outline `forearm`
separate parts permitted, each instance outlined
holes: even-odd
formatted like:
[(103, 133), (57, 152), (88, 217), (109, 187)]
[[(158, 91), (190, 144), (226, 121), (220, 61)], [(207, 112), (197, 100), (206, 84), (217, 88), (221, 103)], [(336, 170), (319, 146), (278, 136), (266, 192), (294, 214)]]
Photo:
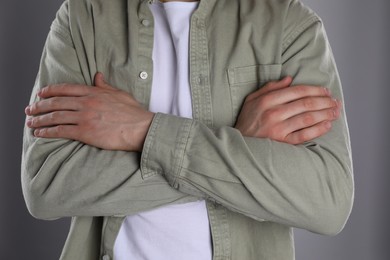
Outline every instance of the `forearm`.
[[(295, 146), (277, 142), (267, 139), (245, 138), (235, 129), (228, 127), (221, 128), (214, 132), (199, 122), (182, 119), (159, 114), (152, 126), (156, 128), (154, 135), (149, 136), (146, 141), (147, 148), (144, 152), (142, 162), (143, 173), (153, 177), (152, 173), (164, 172), (172, 186), (183, 192), (215, 201), (234, 211), (244, 214), (258, 220), (272, 221), (292, 226), (299, 227), (322, 233), (334, 233), (343, 226), (350, 209), (351, 198), (353, 190), (350, 164), (348, 153), (342, 145), (333, 148), (329, 152), (329, 147), (311, 143), (306, 145)], [(173, 138), (176, 133), (179, 139)], [(173, 160), (174, 164), (167, 164)], [(336, 148), (337, 155), (333, 154)], [(172, 133), (172, 138), (168, 137)]]
[(36, 217), (45, 219), (69, 216), (96, 216), (129, 215), (171, 203), (193, 200), (193, 198), (171, 188), (163, 176), (156, 176), (147, 180), (142, 179), (139, 168), (139, 153), (101, 150), (75, 141), (66, 140), (34, 138), (26, 129), (22, 168), (22, 179), (24, 195), (30, 212)]

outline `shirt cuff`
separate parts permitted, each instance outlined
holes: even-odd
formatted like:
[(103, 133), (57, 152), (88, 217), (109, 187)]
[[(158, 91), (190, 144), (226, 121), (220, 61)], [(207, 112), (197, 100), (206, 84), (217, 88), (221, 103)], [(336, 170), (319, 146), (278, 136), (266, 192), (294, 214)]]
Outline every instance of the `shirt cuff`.
[(181, 167), (191, 129), (193, 124), (193, 120), (165, 114), (157, 113), (154, 117), (145, 141), (141, 159), (141, 171), (143, 179), (151, 177), (157, 174), (164, 174), (172, 187), (177, 188), (176, 178), (180, 175)]

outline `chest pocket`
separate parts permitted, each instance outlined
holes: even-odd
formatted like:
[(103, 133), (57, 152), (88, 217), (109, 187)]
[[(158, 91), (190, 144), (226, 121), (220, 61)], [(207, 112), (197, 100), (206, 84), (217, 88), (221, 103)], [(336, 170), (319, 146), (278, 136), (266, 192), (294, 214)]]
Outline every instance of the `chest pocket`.
[(279, 80), (281, 75), (281, 64), (272, 64), (268, 65), (255, 65), (251, 66), (241, 67), (232, 68), (227, 71), (231, 95), (233, 122), (235, 122), (238, 115), (240, 111), (246, 96), (260, 88), (268, 82), (271, 81)]

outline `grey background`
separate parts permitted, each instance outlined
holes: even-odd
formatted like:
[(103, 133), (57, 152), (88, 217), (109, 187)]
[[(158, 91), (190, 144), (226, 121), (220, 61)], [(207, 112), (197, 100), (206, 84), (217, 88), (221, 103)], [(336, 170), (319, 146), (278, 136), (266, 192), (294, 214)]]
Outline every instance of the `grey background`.
[[(386, 108), (390, 92), (387, 82), (390, 65), (388, 49), (390, 39), (389, 22), (390, 1), (386, 0), (363, 1), (359, 0), (304, 0), (304, 2), (318, 12), (324, 20), (337, 62), (344, 87), (346, 110), (348, 114), (353, 149), (356, 189), (355, 205), (350, 219), (343, 232), (335, 237), (325, 237), (296, 229), (296, 253), (298, 260), (340, 260), (344, 259), (369, 260), (390, 259), (389, 244), (390, 239), (388, 221), (390, 217), (390, 209), (387, 200), (390, 193), (388, 187), (390, 179), (386, 171), (389, 167), (390, 143), (386, 135), (389, 131), (390, 118)], [(49, 222), (36, 220), (29, 215), (25, 207), (20, 186), (20, 160), (24, 115), (23, 110), (28, 101), (45, 38), (56, 11), (62, 1), (58, 0), (25, 1), (1, 0), (0, 5), (0, 80), (1, 84), (0, 101), (0, 214), (0, 259), (58, 259), (68, 228), (68, 219)]]

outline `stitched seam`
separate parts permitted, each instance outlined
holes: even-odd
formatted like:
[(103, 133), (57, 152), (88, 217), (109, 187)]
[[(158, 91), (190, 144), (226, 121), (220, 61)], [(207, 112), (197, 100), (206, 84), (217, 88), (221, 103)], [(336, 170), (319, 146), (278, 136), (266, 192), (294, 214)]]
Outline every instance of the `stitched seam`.
[(57, 25), (52, 25), (51, 28), (51, 32), (53, 33), (60, 38), (67, 42), (73, 46), (73, 41), (71, 36), (69, 32), (61, 27)]
[(172, 169), (173, 175), (173, 180), (172, 184), (175, 188), (177, 185), (177, 180), (180, 176), (180, 174), (182, 170), (182, 163), (183, 165), (185, 151), (187, 146), (191, 130), (193, 122), (192, 120), (186, 120), (180, 128), (180, 133), (182, 133), (176, 144), (175, 148), (177, 151), (176, 153), (175, 151), (174, 168)]
[(296, 30), (289, 34), (285, 41), (282, 45), (282, 52), (284, 52), (287, 48), (296, 38), (299, 35), (313, 24), (317, 22), (319, 22), (320, 24), (321, 20), (316, 16), (312, 16), (306, 20), (299, 26), (298, 26), (297, 30)]
[(141, 168), (143, 180), (144, 179), (155, 175), (156, 173), (154, 172), (146, 166), (148, 162), (149, 154), (152, 144), (153, 140), (155, 137), (157, 127), (158, 127), (161, 115), (157, 113), (154, 118), (150, 129), (147, 135), (146, 142), (144, 145), (144, 148), (142, 156), (142, 163)]

